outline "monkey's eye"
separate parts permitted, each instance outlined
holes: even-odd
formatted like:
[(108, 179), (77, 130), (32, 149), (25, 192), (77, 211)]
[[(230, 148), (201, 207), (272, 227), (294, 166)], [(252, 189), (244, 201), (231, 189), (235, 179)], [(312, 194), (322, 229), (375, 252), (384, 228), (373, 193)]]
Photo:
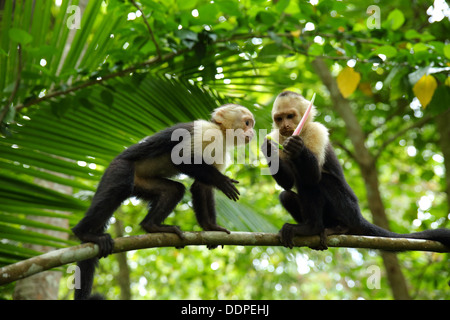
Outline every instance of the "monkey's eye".
[(250, 125), (250, 121), (248, 119), (245, 123), (246, 126), (249, 126)]
[(290, 114), (287, 116), (288, 119), (292, 119), (296, 116), (294, 114)]
[(282, 121), (282, 117), (276, 117), (275, 120), (277, 122), (281, 122)]

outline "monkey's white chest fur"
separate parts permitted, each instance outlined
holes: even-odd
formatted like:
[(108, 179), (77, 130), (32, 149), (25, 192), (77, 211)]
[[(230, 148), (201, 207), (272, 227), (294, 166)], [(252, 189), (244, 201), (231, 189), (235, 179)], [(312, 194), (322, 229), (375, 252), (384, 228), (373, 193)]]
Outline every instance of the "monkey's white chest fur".
[(220, 171), (225, 170), (229, 156), (229, 152), (224, 134), (219, 125), (203, 120), (194, 121), (194, 130), (192, 135), (191, 146), (193, 151), (194, 159), (201, 159), (206, 163), (215, 167)]
[[(325, 126), (320, 123), (316, 122), (310, 122), (306, 123), (300, 135), (303, 140), (304, 144), (317, 158), (320, 167), (322, 167), (325, 161), (326, 153), (326, 149), (329, 142), (329, 137), (328, 130)], [(281, 136), (278, 129), (271, 132), (272, 138), (280, 142), (278, 143), (283, 144), (287, 137)], [(280, 150), (280, 157), (285, 157), (284, 153)]]

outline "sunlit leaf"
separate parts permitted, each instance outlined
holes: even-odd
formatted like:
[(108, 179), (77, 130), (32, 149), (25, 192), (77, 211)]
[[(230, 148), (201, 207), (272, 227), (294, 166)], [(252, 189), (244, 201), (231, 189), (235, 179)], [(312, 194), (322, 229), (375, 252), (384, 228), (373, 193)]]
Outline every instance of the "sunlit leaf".
[(447, 77), (445, 81), (445, 85), (450, 87), (450, 77)]
[(388, 16), (387, 19), (388, 24), (392, 30), (396, 30), (402, 26), (405, 21), (405, 18), (403, 12), (397, 9), (391, 11)]
[(298, 38), (301, 34), (301, 30), (299, 29), (297, 30), (289, 32), (291, 33), (291, 34), (294, 38)]
[(350, 96), (356, 89), (360, 81), (361, 77), (361, 75), (352, 68), (347, 66), (340, 72), (337, 78), (337, 81), (338, 87), (343, 97), (346, 98)]
[(437, 82), (435, 78), (431, 75), (423, 75), (419, 80), (413, 87), (413, 91), (415, 95), (419, 100), (421, 104), (425, 109), (427, 106), (430, 102), (437, 87)]
[(9, 35), (10, 39), (23, 45), (30, 43), (33, 39), (33, 37), (27, 32), (21, 29), (17, 28), (11, 28), (9, 31)]
[(379, 55), (377, 54), (382, 54), (389, 58), (390, 58), (394, 57), (397, 53), (397, 49), (394, 47), (389, 45), (385, 45), (378, 48), (374, 51), (374, 54)]
[(443, 50), (444, 52), (445, 57), (449, 59), (450, 59), (450, 44), (446, 44), (448, 45), (445, 45)]

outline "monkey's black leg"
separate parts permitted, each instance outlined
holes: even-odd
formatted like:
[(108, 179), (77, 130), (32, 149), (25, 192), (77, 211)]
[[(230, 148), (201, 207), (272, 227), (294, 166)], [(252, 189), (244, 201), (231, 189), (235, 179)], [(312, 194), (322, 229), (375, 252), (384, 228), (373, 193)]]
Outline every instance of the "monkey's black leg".
[[(180, 172), (185, 174), (204, 184), (213, 186), (217, 188), (223, 192), (226, 196), (232, 200), (237, 201), (240, 195), (235, 185), (238, 181), (229, 178), (221, 173), (218, 169), (211, 165), (203, 164), (185, 164), (181, 163), (183, 164), (177, 165), (177, 168)], [(193, 163), (196, 160), (192, 159)]]
[(299, 195), (294, 192), (290, 190), (286, 190), (282, 192), (281, 191), (279, 198), (282, 205), (291, 215), (296, 221), (298, 223), (304, 223), (306, 222), (306, 218), (302, 212), (302, 206), (299, 197)]
[(150, 208), (148, 213), (141, 223), (142, 228), (150, 233), (164, 232), (175, 233), (182, 239), (184, 238), (181, 230), (178, 226), (164, 225), (162, 224), (163, 222), (175, 208), (178, 203), (182, 200), (185, 190), (184, 185), (178, 182), (162, 178), (151, 178), (153, 179), (141, 180), (136, 185), (133, 194), (139, 198), (142, 198), (151, 202)]
[[(326, 236), (324, 241), (323, 237), (325, 235), (324, 230), (323, 215), (325, 200), (318, 190), (311, 189), (307, 190), (301, 190), (298, 195), (294, 198), (295, 193), (289, 191), (280, 196), (285, 203), (282, 202), (285, 207), (299, 224), (293, 224), (285, 223), (279, 233), (281, 241), (283, 245), (289, 248), (293, 248), (293, 238), (296, 236), (304, 236), (321, 235), (321, 245), (315, 249), (321, 250), (326, 249)], [(296, 209), (295, 205), (299, 205)], [(292, 214), (289, 210), (293, 210)]]
[(229, 234), (230, 231), (218, 225), (216, 221), (216, 215), (214, 193), (213, 187), (200, 182), (197, 180), (195, 180), (191, 187), (192, 199), (194, 211), (196, 215), (197, 220), (200, 226), (206, 231), (221, 231), (225, 232)]
[(121, 159), (114, 159), (105, 172), (101, 180), (88, 210), (85, 216), (72, 230), (77, 237), (83, 242), (95, 242), (99, 247), (99, 257), (105, 257), (112, 252), (114, 243), (110, 235), (104, 232), (110, 219), (114, 212), (121, 204), (121, 203), (131, 195), (134, 177), (134, 166), (133, 162)]

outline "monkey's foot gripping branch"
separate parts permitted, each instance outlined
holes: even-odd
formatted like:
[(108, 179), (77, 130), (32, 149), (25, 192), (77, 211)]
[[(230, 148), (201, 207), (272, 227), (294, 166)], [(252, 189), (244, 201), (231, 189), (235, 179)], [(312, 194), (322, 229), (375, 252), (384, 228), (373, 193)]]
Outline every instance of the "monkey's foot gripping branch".
[[(202, 232), (183, 232), (184, 240), (172, 233), (155, 233), (114, 239), (114, 253), (147, 248), (166, 247), (172, 247), (179, 248), (194, 245), (216, 246), (225, 245), (256, 246), (281, 246), (279, 235), (274, 233), (246, 232), (232, 232), (228, 234), (224, 232), (206, 231)], [(98, 246), (92, 243), (87, 243), (76, 246), (53, 251), (0, 268), (0, 286), (32, 275), (41, 272), (64, 265), (96, 257), (99, 253)], [(377, 249), (393, 251), (405, 251), (410, 250), (440, 252), (449, 252), (450, 249), (439, 242), (428, 240), (344, 235), (328, 236), (327, 241), (327, 247), (343, 247)], [(308, 237), (295, 237), (293, 243), (295, 247), (317, 247), (320, 243), (320, 236), (310, 236)]]

